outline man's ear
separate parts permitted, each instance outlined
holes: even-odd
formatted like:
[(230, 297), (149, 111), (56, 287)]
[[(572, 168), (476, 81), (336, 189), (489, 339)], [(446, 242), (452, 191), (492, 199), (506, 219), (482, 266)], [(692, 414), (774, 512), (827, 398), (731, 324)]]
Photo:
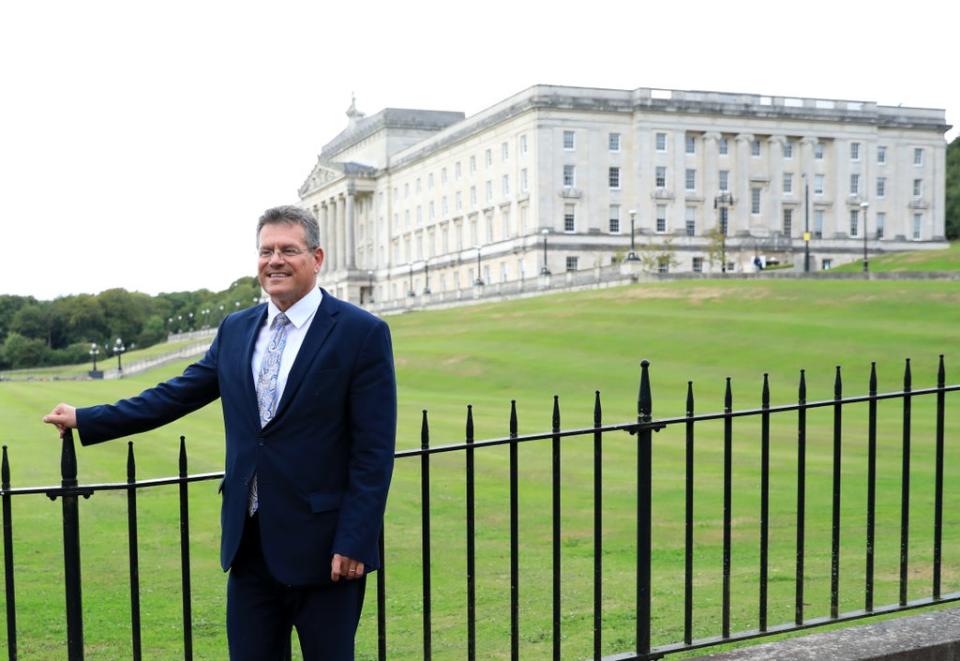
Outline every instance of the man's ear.
[(320, 271), (325, 255), (323, 249), (319, 247), (317, 247), (314, 252), (314, 256), (316, 261), (315, 266), (315, 273), (318, 273)]

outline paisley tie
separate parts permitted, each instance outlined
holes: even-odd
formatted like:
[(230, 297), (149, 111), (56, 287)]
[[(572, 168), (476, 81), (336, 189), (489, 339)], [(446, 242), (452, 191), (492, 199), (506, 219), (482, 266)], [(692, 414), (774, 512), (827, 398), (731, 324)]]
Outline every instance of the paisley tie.
[[(261, 363), (256, 385), (256, 389), (261, 427), (265, 426), (274, 416), (279, 398), (278, 387), (278, 378), (281, 360), (286, 342), (286, 333), (289, 320), (282, 311), (274, 319), (271, 327), (272, 331), (267, 348)], [(257, 475), (253, 476), (248, 501), (248, 512), (251, 517), (258, 510), (258, 490)]]

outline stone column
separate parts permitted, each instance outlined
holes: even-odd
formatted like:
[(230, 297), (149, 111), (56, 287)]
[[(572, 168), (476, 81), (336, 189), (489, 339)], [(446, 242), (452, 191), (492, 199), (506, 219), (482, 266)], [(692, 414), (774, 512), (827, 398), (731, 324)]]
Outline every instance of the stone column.
[(325, 274), (329, 272), (330, 268), (330, 256), (329, 249), (330, 243), (329, 236), (329, 230), (327, 222), (327, 207), (326, 202), (322, 202), (319, 206), (318, 221), (320, 236), (321, 247), (323, 248), (325, 257), (324, 261), (321, 267), (321, 274)]
[(343, 194), (338, 194), (335, 199), (336, 209), (335, 213), (336, 237), (336, 250), (337, 258), (336, 262), (338, 270), (345, 268), (345, 247), (346, 243), (345, 210), (345, 200)]
[(345, 265), (348, 270), (356, 270), (356, 253), (357, 251), (356, 240), (355, 190), (352, 186), (348, 186), (346, 193), (345, 220), (345, 226), (346, 230), (345, 235)]
[(702, 215), (701, 234), (719, 226), (719, 213), (712, 208), (715, 197), (719, 194), (718, 183), (718, 143), (722, 136), (716, 132), (708, 132), (703, 135), (704, 153), (703, 192), (704, 200)]
[(736, 139), (736, 162), (735, 181), (733, 185), (733, 193), (735, 197), (735, 205), (729, 221), (731, 225), (729, 235), (734, 236), (747, 233), (749, 229), (749, 225), (751, 206), (750, 183), (751, 161), (751, 144), (755, 137), (751, 134), (737, 134)]
[(784, 160), (783, 151), (786, 137), (782, 135), (775, 135), (768, 138), (769, 152), (768, 167), (770, 182), (768, 187), (766, 204), (762, 204), (761, 209), (762, 213), (761, 223), (769, 233), (782, 230), (782, 211)]

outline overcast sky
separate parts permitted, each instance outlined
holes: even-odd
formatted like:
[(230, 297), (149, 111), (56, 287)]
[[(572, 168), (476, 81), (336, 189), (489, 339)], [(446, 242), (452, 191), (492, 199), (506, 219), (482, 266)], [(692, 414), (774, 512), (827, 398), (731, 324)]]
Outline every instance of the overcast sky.
[(322, 146), (345, 126), (351, 91), (367, 115), (388, 106), (463, 111), (471, 115), (535, 83), (619, 88), (656, 87), (850, 99), (946, 109), (948, 123), (960, 125), (960, 91), (954, 42), (960, 3), (917, 0), (907, 3), (812, 1), (789, 3), (728, 1), (656, 3), (597, 0), (586, 2), (309, 2), (38, 2), (5, 2), (0, 9), (0, 206), (2, 213), (0, 292), (43, 298), (119, 287), (151, 293), (198, 288), (222, 289), (238, 277), (255, 272), (254, 225), (261, 210), (294, 201)]

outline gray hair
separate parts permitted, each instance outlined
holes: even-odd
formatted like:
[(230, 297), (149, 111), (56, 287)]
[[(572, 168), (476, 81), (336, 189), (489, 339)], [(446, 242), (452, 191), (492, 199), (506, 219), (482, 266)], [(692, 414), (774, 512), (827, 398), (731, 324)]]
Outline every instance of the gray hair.
[(257, 227), (258, 242), (261, 229), (268, 224), (289, 224), (302, 226), (304, 230), (308, 248), (313, 251), (320, 246), (318, 222), (315, 217), (309, 210), (292, 205), (283, 205), (268, 209), (260, 216)]

